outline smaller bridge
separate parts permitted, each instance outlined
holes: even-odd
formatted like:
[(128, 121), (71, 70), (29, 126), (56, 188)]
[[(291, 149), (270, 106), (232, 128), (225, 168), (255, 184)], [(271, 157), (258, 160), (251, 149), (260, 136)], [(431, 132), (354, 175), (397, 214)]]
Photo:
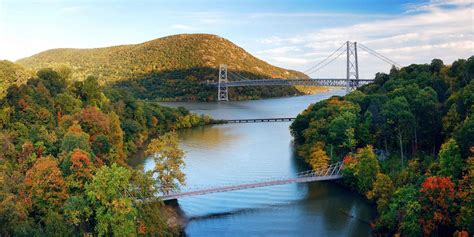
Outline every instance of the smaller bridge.
[(287, 117), (285, 118), (265, 118), (247, 119), (234, 119), (222, 120), (225, 121), (227, 123), (254, 123), (273, 122), (290, 122), (295, 120), (297, 118), (291, 117)]
[(310, 182), (330, 180), (334, 180), (342, 178), (342, 176), (340, 173), (343, 167), (343, 162), (338, 162), (331, 165), (326, 169), (316, 170), (311, 170), (299, 173), (294, 177), (288, 177), (278, 178), (263, 180), (256, 180), (256, 181), (239, 184), (229, 185), (214, 187), (210, 187), (198, 189), (191, 189), (188, 191), (169, 193), (165, 194), (159, 197), (164, 201), (177, 199), (185, 197), (203, 195), (211, 193), (226, 192), (238, 190), (247, 189), (270, 186), (289, 184), (294, 183), (305, 183)]

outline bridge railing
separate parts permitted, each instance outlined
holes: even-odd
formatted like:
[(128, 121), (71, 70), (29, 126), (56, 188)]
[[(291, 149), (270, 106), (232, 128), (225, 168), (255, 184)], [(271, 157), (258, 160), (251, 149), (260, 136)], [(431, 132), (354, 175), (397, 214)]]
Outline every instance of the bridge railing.
[(343, 162), (338, 162), (330, 165), (328, 168), (315, 170), (311, 170), (297, 173), (295, 176), (271, 177), (261, 178), (261, 179), (242, 182), (229, 183), (218, 185), (206, 185), (187, 187), (182, 187), (178, 190), (174, 189), (168, 189), (169, 191), (160, 195), (161, 197), (178, 196), (183, 193), (188, 193), (195, 192), (203, 190), (210, 190), (225, 189), (234, 186), (242, 186), (256, 184), (261, 183), (280, 182), (295, 181), (299, 179), (319, 177), (325, 176), (330, 177), (338, 177), (343, 167)]

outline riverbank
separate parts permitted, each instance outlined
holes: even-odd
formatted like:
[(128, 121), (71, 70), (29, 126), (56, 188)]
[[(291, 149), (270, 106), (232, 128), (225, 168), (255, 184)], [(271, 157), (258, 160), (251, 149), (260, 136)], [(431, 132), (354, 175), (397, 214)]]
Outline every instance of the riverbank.
[(166, 217), (167, 217), (167, 221), (166, 223), (168, 227), (172, 230), (174, 234), (180, 236), (185, 236), (184, 232), (187, 221), (187, 219), (184, 214), (182, 210), (181, 210), (177, 201), (178, 200), (169, 200), (171, 201), (166, 201), (164, 202), (163, 211), (164, 212)]

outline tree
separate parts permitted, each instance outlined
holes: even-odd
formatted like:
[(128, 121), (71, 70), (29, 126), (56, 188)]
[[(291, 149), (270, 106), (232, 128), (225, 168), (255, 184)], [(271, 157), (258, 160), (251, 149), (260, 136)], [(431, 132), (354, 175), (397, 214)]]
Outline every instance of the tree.
[(390, 202), (391, 197), (394, 191), (394, 186), (389, 176), (385, 174), (381, 173), (377, 173), (376, 176), (375, 182), (374, 182), (372, 190), (367, 193), (367, 198), (372, 199), (370, 200), (375, 200), (377, 204), (377, 209), (379, 213), (383, 212), (387, 209)]
[(125, 159), (124, 146), (124, 133), (121, 127), (120, 120), (119, 116), (115, 113), (111, 112), (108, 116), (110, 123), (110, 132), (109, 136), (110, 142), (112, 146), (110, 150), (108, 159), (110, 162), (117, 161), (117, 162), (121, 161)]
[(68, 131), (64, 136), (61, 147), (61, 150), (66, 152), (70, 152), (77, 148), (87, 152), (91, 150), (90, 148), (89, 139), (90, 139), (88, 134), (83, 132), (80, 125), (76, 123), (73, 124), (73, 125), (69, 127)]
[(311, 166), (313, 170), (318, 171), (323, 170), (328, 168), (329, 164), (329, 158), (324, 150), (324, 143), (320, 142), (317, 142), (313, 147), (311, 150), (310, 156), (308, 161)]
[(441, 128), (439, 119), (440, 119), (438, 111), (438, 97), (436, 91), (430, 87), (425, 87), (425, 88), (417, 92), (414, 99), (411, 103), (412, 113), (414, 115), (415, 123), (413, 127), (414, 129), (414, 153), (416, 153), (420, 145), (424, 148), (423, 150), (435, 149), (437, 144), (437, 139), (439, 132)]
[(448, 112), (446, 114), (443, 118), (442, 120), (443, 130), (445, 134), (449, 137), (451, 137), (453, 133), (457, 131), (462, 124), (461, 122), (461, 118), (457, 110), (457, 106), (454, 102), (449, 108)]
[(82, 99), (87, 105), (100, 107), (102, 103), (102, 95), (101, 88), (96, 77), (92, 76), (88, 76), (84, 82), (83, 83), (80, 89), (80, 95)]
[(379, 165), (375, 154), (373, 150), (373, 147), (369, 145), (368, 147), (358, 149), (357, 154), (356, 152), (355, 157), (358, 161), (356, 170), (357, 184), (358, 190), (362, 193), (366, 193), (371, 190), (375, 181), (377, 175), (380, 171)]
[(389, 207), (385, 211), (381, 212), (379, 218), (376, 220), (375, 227), (376, 232), (385, 233), (394, 233), (398, 228), (398, 221), (403, 218), (405, 214), (405, 210), (409, 202), (413, 201), (418, 199), (418, 191), (414, 185), (410, 185), (397, 188), (393, 194), (390, 200)]
[(111, 235), (117, 236), (118, 235), (125, 236), (134, 234), (136, 229), (135, 224), (136, 210), (132, 204), (132, 200), (128, 195), (130, 192), (130, 185), (131, 171), (113, 164), (112, 166), (102, 166), (95, 175), (91, 183), (86, 185), (86, 191), (88, 199), (93, 205), (95, 215), (95, 219), (97, 223), (95, 228), (98, 236)]
[(43, 234), (46, 236), (55, 236), (59, 234), (65, 236), (72, 236), (73, 232), (69, 223), (64, 221), (64, 219), (63, 215), (57, 212), (51, 210), (50, 209), (42, 219), (43, 224), (44, 222), (44, 227)]
[(422, 229), (419, 222), (422, 210), (422, 206), (421, 205), (418, 201), (414, 200), (410, 200), (407, 204), (405, 208), (404, 207), (405, 214), (402, 221), (401, 220), (400, 228), (402, 236), (408, 236), (412, 237), (421, 236), (422, 234)]
[(50, 156), (48, 156), (37, 160), (31, 169), (27, 171), (24, 182), (28, 197), (31, 201), (34, 207), (45, 214), (46, 214), (48, 209), (58, 210), (67, 198), (68, 194), (65, 182), (56, 160)]
[(76, 98), (72, 95), (69, 93), (60, 93), (54, 98), (56, 107), (62, 115), (63, 114), (71, 114), (76, 112), (79, 111), (82, 106), (82, 101)]
[(338, 147), (345, 148), (351, 150), (355, 146), (354, 131), (355, 126), (356, 122), (356, 115), (348, 111), (342, 113), (334, 118), (329, 124), (328, 127), (329, 139), (330, 143), (335, 145)]
[(70, 166), (68, 167), (70, 175), (67, 177), (68, 185), (71, 189), (83, 190), (85, 184), (91, 181), (93, 177), (94, 166), (89, 157), (88, 153), (84, 151), (79, 149), (75, 149), (70, 156)]
[(474, 146), (471, 149), (471, 156), (466, 160), (467, 165), (465, 168), (463, 178), (459, 182), (458, 189), (456, 193), (456, 197), (457, 201), (460, 205), (459, 212), (456, 217), (456, 225), (459, 230), (466, 230), (470, 233), (474, 233), (474, 178)]
[(74, 226), (78, 226), (83, 228), (83, 230), (87, 231), (86, 226), (94, 226), (90, 221), (90, 217), (92, 216), (93, 212), (92, 208), (90, 204), (87, 200), (86, 194), (80, 194), (78, 195), (70, 196), (66, 201), (63, 207), (64, 216), (66, 221)]
[(467, 157), (469, 153), (469, 149), (474, 146), (474, 114), (471, 114), (471, 115), (467, 117), (458, 131), (455, 137), (457, 142), (459, 145), (461, 153), (463, 157)]
[(442, 60), (440, 59), (434, 59), (431, 61), (430, 68), (432, 73), (439, 74), (439, 73), (444, 66), (444, 64)]
[(174, 132), (170, 132), (161, 136), (157, 139), (153, 139), (148, 146), (146, 152), (145, 150), (146, 155), (152, 155), (154, 159), (155, 163), (154, 171), (158, 176), (158, 182), (160, 186), (160, 191), (164, 193), (168, 193), (172, 190), (177, 188), (179, 184), (184, 184), (185, 180), (185, 175), (182, 171), (182, 167), (184, 166), (184, 153), (179, 147), (177, 134)]
[(410, 111), (410, 107), (405, 97), (396, 97), (388, 101), (383, 107), (383, 113), (386, 118), (386, 124), (394, 130), (395, 134), (397, 134), (400, 150), (401, 162), (403, 168), (404, 162), (403, 141), (405, 134), (409, 131), (414, 121), (414, 116)]
[(51, 68), (48, 68), (44, 69), (40, 69), (37, 73), (38, 78), (42, 79), (41, 82), (45, 85), (49, 92), (54, 97), (58, 94), (63, 92), (66, 88), (67, 84), (65, 79), (61, 77), (61, 75), (52, 69)]
[(438, 175), (447, 176), (454, 178), (460, 177), (461, 172), (464, 166), (464, 163), (461, 157), (460, 150), (455, 140), (454, 139), (450, 139), (442, 145), (439, 154), (440, 170)]
[(423, 233), (426, 235), (430, 235), (433, 231), (437, 230), (440, 225), (448, 225), (452, 223), (451, 216), (452, 218), (452, 209), (455, 196), (455, 185), (449, 177), (437, 176), (430, 177), (427, 177), (421, 186), (420, 193), (420, 201), (423, 210), (422, 213), (421, 224), (423, 228)]

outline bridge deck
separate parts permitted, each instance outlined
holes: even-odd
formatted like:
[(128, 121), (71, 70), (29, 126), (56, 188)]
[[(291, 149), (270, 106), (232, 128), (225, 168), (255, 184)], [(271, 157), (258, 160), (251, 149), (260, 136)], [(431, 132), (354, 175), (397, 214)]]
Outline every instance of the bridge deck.
[(296, 119), (297, 118), (292, 117), (288, 117), (286, 118), (265, 118), (247, 119), (232, 119), (224, 120), (225, 122), (230, 123), (252, 123), (271, 122), (290, 122)]
[(231, 185), (218, 187), (214, 187), (196, 190), (192, 191), (188, 191), (177, 193), (172, 193), (160, 196), (162, 200), (170, 200), (177, 199), (183, 197), (195, 196), (200, 195), (212, 193), (223, 192), (246, 189), (262, 187), (287, 184), (294, 183), (304, 183), (309, 182), (329, 180), (333, 180), (342, 178), (342, 175), (340, 175), (340, 171), (342, 170), (343, 166), (342, 162), (336, 162), (338, 163), (331, 164), (328, 168), (315, 171), (313, 170), (308, 171), (298, 174), (298, 176), (289, 178), (280, 178), (272, 180), (260, 181), (235, 185)]
[[(326, 78), (321, 79), (267, 79), (245, 80), (233, 81), (221, 82), (220, 86), (227, 87), (252, 86), (318, 86), (341, 87), (346, 87), (349, 82), (349, 87), (357, 87), (371, 83), (374, 80), (370, 79), (352, 79), (348, 80), (346, 79)], [(218, 86), (218, 82), (209, 82), (206, 84), (214, 86)]]
[(212, 193), (224, 192), (247, 189), (270, 186), (281, 185), (293, 183), (302, 183), (318, 181), (333, 180), (342, 178), (342, 175), (330, 175), (326, 176), (304, 177), (295, 178), (283, 180), (278, 180), (261, 182), (245, 184), (231, 186), (212, 188), (194, 191), (184, 192), (176, 194), (165, 195), (161, 197), (163, 201), (177, 199), (179, 198), (194, 196)]

